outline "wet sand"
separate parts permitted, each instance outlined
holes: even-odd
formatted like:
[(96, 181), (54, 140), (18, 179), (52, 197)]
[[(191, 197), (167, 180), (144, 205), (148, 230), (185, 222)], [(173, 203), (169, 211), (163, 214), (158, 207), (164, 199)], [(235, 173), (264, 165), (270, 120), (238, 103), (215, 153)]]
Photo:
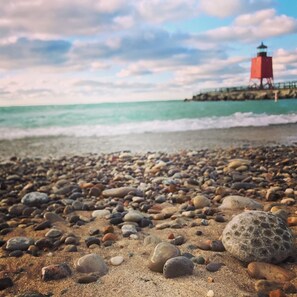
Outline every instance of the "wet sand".
[(81, 155), (91, 153), (108, 153), (120, 151), (127, 151), (144, 153), (150, 151), (177, 152), (183, 150), (214, 149), (219, 148), (242, 147), (252, 147), (282, 145), (289, 145), (297, 142), (297, 124), (291, 124), (287, 125), (278, 125), (263, 127), (252, 127), (190, 131), (183, 132), (134, 134), (105, 137), (85, 137), (78, 138), (61, 136), (55, 137), (42, 137), (8, 140), (0, 140), (0, 159), (5, 159), (12, 156), (25, 157), (49, 157), (47, 156), (59, 157), (69, 155)]

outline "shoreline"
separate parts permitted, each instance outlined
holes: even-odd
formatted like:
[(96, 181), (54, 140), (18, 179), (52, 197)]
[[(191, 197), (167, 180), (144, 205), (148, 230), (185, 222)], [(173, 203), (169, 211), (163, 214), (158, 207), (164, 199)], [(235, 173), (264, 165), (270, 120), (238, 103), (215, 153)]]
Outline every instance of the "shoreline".
[(121, 151), (130, 151), (134, 153), (140, 153), (161, 151), (166, 152), (176, 152), (184, 150), (190, 150), (247, 147), (290, 145), (297, 143), (297, 124), (285, 124), (281, 125), (274, 125), (259, 127), (244, 127), (202, 130), (178, 132), (156, 133), (133, 134), (104, 137), (66, 137), (62, 136), (52, 137), (37, 137), (9, 140), (0, 140), (0, 160), (9, 158), (13, 156), (20, 157), (33, 157), (44, 158), (49, 156), (55, 157), (92, 154), (109, 153)]

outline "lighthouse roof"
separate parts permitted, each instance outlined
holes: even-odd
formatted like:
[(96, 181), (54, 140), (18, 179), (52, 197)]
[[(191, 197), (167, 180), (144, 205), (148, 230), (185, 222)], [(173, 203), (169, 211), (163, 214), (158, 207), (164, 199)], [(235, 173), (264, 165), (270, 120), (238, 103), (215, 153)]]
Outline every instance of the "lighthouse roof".
[(256, 48), (259, 49), (267, 49), (267, 46), (263, 44), (263, 42), (261, 42), (261, 44)]

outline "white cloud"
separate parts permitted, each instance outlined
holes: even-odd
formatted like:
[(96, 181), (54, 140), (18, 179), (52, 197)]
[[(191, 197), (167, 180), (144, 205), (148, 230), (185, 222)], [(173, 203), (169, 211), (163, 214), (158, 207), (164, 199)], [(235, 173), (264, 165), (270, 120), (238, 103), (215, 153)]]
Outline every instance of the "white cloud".
[(262, 10), (252, 14), (248, 14), (242, 15), (236, 18), (234, 22), (230, 26), (220, 27), (219, 28), (207, 31), (200, 36), (206, 43), (211, 42), (217, 43), (222, 41), (229, 42), (227, 41), (248, 42), (257, 41), (283, 35), (292, 34), (297, 32), (297, 19), (284, 15), (277, 15), (275, 9), (269, 9), (267, 10)]
[(237, 15), (243, 13), (254, 11), (269, 7), (274, 2), (271, 0), (229, 0), (200, 0), (200, 9), (209, 15), (222, 18)]

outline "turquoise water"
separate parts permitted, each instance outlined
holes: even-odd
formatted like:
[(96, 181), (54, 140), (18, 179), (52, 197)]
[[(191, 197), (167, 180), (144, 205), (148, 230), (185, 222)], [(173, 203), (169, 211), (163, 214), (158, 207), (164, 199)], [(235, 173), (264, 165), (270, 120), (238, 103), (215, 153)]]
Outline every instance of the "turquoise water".
[(14, 107), (0, 107), (0, 139), (10, 139), (37, 136), (52, 136), (56, 135), (79, 136), (89, 136), (118, 135), (136, 133), (151, 133), (181, 131), (249, 126), (265, 126), (275, 124), (284, 124), (297, 123), (297, 99), (284, 99), (277, 102), (271, 101), (245, 101), (235, 102), (231, 101), (213, 102), (158, 101), (129, 103), (109, 103), (95, 104), (36, 106)]

